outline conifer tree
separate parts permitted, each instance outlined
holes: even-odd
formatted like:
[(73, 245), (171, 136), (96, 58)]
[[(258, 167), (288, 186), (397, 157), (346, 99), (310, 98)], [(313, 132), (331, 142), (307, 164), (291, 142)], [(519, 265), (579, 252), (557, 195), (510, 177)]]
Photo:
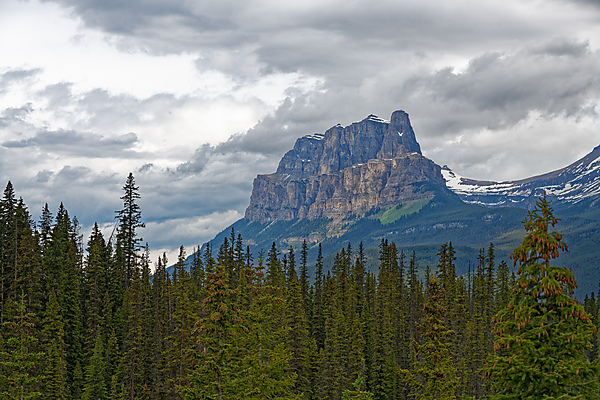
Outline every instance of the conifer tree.
[(424, 314), (419, 327), (423, 342), (413, 341), (416, 357), (414, 365), (414, 373), (407, 370), (401, 370), (403, 379), (412, 387), (415, 393), (415, 398), (419, 400), (452, 400), (456, 398), (455, 391), (458, 381), (452, 359), (450, 338), (455, 332), (446, 329), (444, 323), (445, 313), (442, 300), (444, 296), (440, 281), (432, 275), (429, 280), (428, 292), (429, 296), (424, 306)]
[(153, 370), (152, 379), (154, 382), (154, 395), (158, 398), (166, 398), (168, 390), (168, 385), (166, 377), (169, 373), (166, 371), (167, 361), (167, 347), (166, 338), (170, 333), (168, 329), (168, 292), (166, 267), (162, 257), (158, 257), (157, 264), (152, 281), (152, 294), (154, 321), (152, 333), (152, 362)]
[(96, 223), (95, 223), (87, 245), (87, 257), (85, 266), (84, 281), (82, 289), (82, 296), (84, 305), (83, 315), (84, 315), (86, 334), (86, 347), (91, 351), (95, 348), (96, 338), (102, 329), (101, 324), (104, 318), (103, 312), (104, 304), (104, 297), (108, 289), (106, 284), (107, 266), (109, 262), (110, 254), (101, 231)]
[(307, 313), (308, 315), (308, 301), (309, 283), (307, 263), (308, 261), (308, 247), (305, 239), (302, 245), (300, 256), (300, 273), (299, 278), (300, 290)]
[(193, 353), (195, 349), (194, 337), (192, 331), (197, 320), (195, 311), (200, 305), (194, 303), (192, 292), (193, 288), (193, 283), (190, 276), (184, 268), (186, 256), (184, 247), (181, 245), (178, 260), (174, 267), (175, 273), (172, 288), (174, 306), (172, 320), (173, 326), (171, 331), (171, 335), (166, 339), (169, 344), (168, 361), (171, 371), (170, 375), (173, 381), (177, 385), (185, 385), (193, 362)]
[(288, 328), (281, 323), (279, 318), (286, 306), (280, 289), (265, 283), (263, 269), (262, 255), (255, 269), (247, 268), (251, 302), (243, 313), (243, 319), (247, 332), (242, 341), (243, 352), (238, 375), (238, 397), (246, 399), (289, 399), (300, 398), (292, 392), (297, 375), (290, 370), (291, 353), (287, 348), (287, 342)]
[(200, 348), (198, 352), (198, 362), (196, 370), (191, 374), (190, 381), (186, 386), (179, 386), (178, 391), (185, 399), (212, 398), (221, 400), (233, 397), (237, 390), (236, 370), (239, 365), (239, 339), (244, 331), (239, 310), (235, 303), (236, 290), (229, 287), (229, 278), (225, 267), (218, 265), (214, 271), (209, 272), (207, 279), (207, 291), (203, 306), (206, 316), (196, 324), (195, 335)]
[(49, 209), (48, 204), (49, 203), (45, 203), (41, 213), (39, 224), (38, 223), (39, 229), (39, 233), (40, 243), (42, 250), (42, 254), (46, 249), (51, 239), (52, 219), (52, 214)]
[(82, 399), (85, 400), (99, 400), (108, 398), (108, 394), (106, 384), (106, 365), (102, 336), (98, 335), (95, 339), (95, 345), (85, 373), (85, 385), (83, 390)]
[(198, 288), (204, 285), (205, 277), (205, 266), (200, 253), (200, 245), (198, 248), (194, 248), (193, 256), (192, 258), (192, 262), (190, 266), (190, 275), (193, 281)]
[(473, 377), (467, 370), (467, 366), (469, 362), (469, 355), (473, 345), (469, 341), (469, 336), (468, 327), (471, 320), (469, 310), (470, 300), (468, 296), (467, 283), (462, 275), (456, 281), (453, 311), (454, 315), (452, 318), (452, 326), (455, 334), (452, 338), (453, 342), (454, 364), (456, 368), (459, 379), (456, 392), (458, 398), (461, 398), (472, 393), (469, 381), (478, 378), (477, 376)]
[[(304, 305), (297, 276), (292, 264), (289, 270), (289, 280), (285, 313), (285, 321), (288, 328), (288, 348), (291, 354), (290, 365), (290, 370), (297, 376), (297, 380), (295, 388), (297, 393), (310, 393), (311, 373), (310, 375), (311, 367), (310, 363), (311, 357), (311, 349), (309, 335), (309, 324)], [(293, 251), (288, 254), (293, 255)]]
[(495, 303), (496, 313), (501, 309), (505, 308), (508, 305), (512, 290), (510, 272), (507, 264), (503, 259), (498, 266), (496, 279), (495, 284), (496, 287), (495, 292)]
[(121, 354), (116, 333), (114, 329), (112, 329), (109, 334), (105, 351), (106, 368), (105, 379), (110, 397), (112, 399), (118, 398), (123, 391), (124, 386), (121, 382), (122, 370), (120, 366), (121, 360)]
[(323, 260), (321, 244), (319, 244), (315, 267), (314, 296), (313, 308), (312, 336), (315, 338), (317, 349), (322, 349), (324, 345), (325, 331), (323, 296)]
[(359, 376), (353, 384), (355, 390), (345, 390), (342, 396), (342, 400), (370, 400), (374, 398), (372, 393), (364, 390), (364, 380)]
[(68, 396), (76, 397), (80, 394), (83, 376), (81, 364), (83, 360), (83, 333), (80, 286), (82, 273), (81, 269), (80, 254), (75, 238), (73, 225), (65, 206), (61, 204), (56, 216), (56, 223), (52, 230), (51, 242), (43, 259), (42, 265), (43, 271), (43, 287), (47, 296), (54, 290), (59, 304), (64, 326), (64, 336), (67, 378), (67, 392)]
[(590, 318), (580, 303), (572, 297), (576, 282), (570, 269), (551, 265), (551, 260), (559, 257), (559, 251), (566, 251), (568, 246), (562, 241), (563, 235), (551, 230), (557, 222), (549, 202), (544, 197), (536, 202), (535, 210), (529, 211), (525, 222), (526, 236), (511, 256), (515, 264), (519, 264), (517, 285), (508, 307), (500, 311), (495, 318), (496, 328), (495, 354), (491, 356), (484, 374), (499, 382), (497, 399), (597, 399), (599, 395), (598, 378), (600, 367), (598, 360), (590, 363), (584, 354), (590, 347), (590, 340), (595, 330)]
[(9, 180), (3, 194), (3, 198), (0, 201), (0, 275), (0, 324), (4, 323), (5, 319), (5, 305), (10, 296), (9, 296), (12, 279), (16, 270), (16, 264), (18, 240), (17, 234), (16, 213), (17, 201), (12, 183)]
[(267, 272), (266, 276), (267, 284), (283, 289), (285, 286), (285, 276), (282, 268), (282, 264), (279, 258), (279, 252), (276, 247), (275, 242), (273, 242), (270, 250), (267, 255)]
[(144, 386), (144, 382), (143, 369), (147, 360), (144, 359), (145, 350), (144, 352), (145, 339), (143, 333), (141, 287), (139, 269), (135, 268), (133, 274), (133, 281), (126, 291), (124, 305), (128, 331), (123, 342), (123, 352), (121, 361), (122, 381), (122, 387), (127, 397), (133, 399), (140, 395)]
[(43, 353), (36, 350), (37, 340), (34, 330), (34, 325), (31, 321), (33, 314), (26, 312), (25, 296), (21, 295), (20, 300), (13, 302), (16, 309), (14, 320), (5, 322), (4, 325), (8, 331), (8, 337), (6, 341), (6, 350), (0, 353), (1, 359), (1, 364), (6, 372), (6, 378), (9, 384), (6, 392), (2, 393), (3, 397), (16, 400), (31, 399), (39, 398), (41, 396), (38, 385), (43, 376), (37, 374), (38, 366)]
[(17, 273), (15, 277), (15, 287), (12, 289), (24, 293), (27, 300), (27, 311), (37, 315), (40, 313), (42, 308), (42, 303), (44, 296), (41, 285), (42, 273), (42, 262), (41, 253), (37, 237), (32, 229), (28, 214), (26, 214), (19, 237), (18, 258), (16, 265)]
[(117, 212), (115, 217), (118, 221), (117, 246), (117, 254), (118, 262), (123, 269), (126, 288), (133, 280), (134, 270), (137, 262), (138, 252), (141, 248), (142, 238), (138, 236), (137, 229), (145, 227), (141, 217), (141, 210), (137, 202), (140, 198), (139, 187), (135, 185), (135, 181), (132, 173), (130, 172), (122, 189), (124, 193), (120, 198), (123, 202), (123, 209)]
[(382, 240), (380, 247), (380, 254), (379, 258), (381, 262), (379, 271), (377, 291), (375, 299), (375, 334), (376, 340), (374, 350), (374, 357), (373, 382), (368, 384), (369, 388), (383, 398), (395, 398), (403, 388), (398, 376), (399, 363), (401, 358), (398, 347), (398, 321), (401, 314), (400, 303), (400, 288), (399, 269), (397, 263), (397, 249), (386, 241)]
[(44, 367), (45, 378), (43, 382), (43, 387), (44, 399), (62, 400), (67, 398), (67, 393), (66, 386), (67, 382), (66, 359), (66, 352), (64, 338), (64, 326), (61, 309), (54, 291), (52, 291), (47, 302), (42, 334), (46, 356), (44, 360), (45, 368)]

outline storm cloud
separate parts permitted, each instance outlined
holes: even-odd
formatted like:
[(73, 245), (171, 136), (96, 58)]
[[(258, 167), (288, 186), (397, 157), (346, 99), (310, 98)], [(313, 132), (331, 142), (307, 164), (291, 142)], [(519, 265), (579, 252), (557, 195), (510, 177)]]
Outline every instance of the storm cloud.
[(373, 113), (387, 119), (396, 108), (407, 111), (425, 155), (465, 176), (480, 179), (517, 179), (563, 167), (599, 145), (600, 99), (600, 6), (592, 0), (550, 0), (543, 3), (516, 0), (454, 1), (322, 1), (284, 2), (271, 0), (177, 1), (134, 0), (119, 3), (96, 0), (7, 0), (1, 5), (0, 32), (7, 39), (0, 46), (0, 179), (12, 182), (36, 214), (46, 200), (56, 206), (62, 201), (88, 227), (96, 220), (109, 231), (126, 175), (132, 171), (141, 189), (143, 217), (148, 222), (144, 239), (151, 239), (150, 248), (173, 251), (180, 245), (199, 245), (245, 212), (255, 174), (274, 172), (280, 158), (300, 136), (324, 131), (338, 123), (346, 126)]

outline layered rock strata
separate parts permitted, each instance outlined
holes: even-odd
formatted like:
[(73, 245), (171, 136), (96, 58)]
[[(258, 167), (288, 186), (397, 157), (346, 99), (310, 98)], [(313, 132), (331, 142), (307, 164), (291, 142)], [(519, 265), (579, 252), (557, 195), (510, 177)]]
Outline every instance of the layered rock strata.
[(374, 208), (389, 208), (404, 202), (431, 198), (434, 194), (423, 187), (422, 182), (432, 182), (443, 187), (445, 183), (440, 167), (422, 155), (408, 116), (404, 111), (395, 111), (391, 117), (391, 121), (387, 121), (372, 115), (361, 121), (346, 127), (338, 125), (321, 134), (309, 135), (298, 139), (293, 149), (286, 153), (280, 162), (277, 170), (274, 174), (260, 175), (255, 178), (250, 203), (244, 217), (253, 221), (267, 222), (300, 218), (343, 217), (352, 214), (363, 215)]

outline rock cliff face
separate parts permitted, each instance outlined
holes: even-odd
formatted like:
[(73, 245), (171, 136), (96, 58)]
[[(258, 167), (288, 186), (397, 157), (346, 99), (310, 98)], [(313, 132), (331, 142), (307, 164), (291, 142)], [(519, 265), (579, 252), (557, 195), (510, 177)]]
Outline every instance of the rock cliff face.
[(308, 135), (297, 140), (293, 149), (285, 154), (274, 174), (260, 175), (255, 178), (250, 204), (245, 213), (245, 218), (252, 221), (266, 222), (299, 218), (342, 217), (352, 214), (363, 215), (375, 207), (388, 208), (404, 202), (420, 200), (433, 197), (433, 193), (422, 183), (429, 182), (445, 187), (445, 182), (440, 167), (422, 155), (407, 114), (403, 111), (394, 111), (389, 122), (372, 115), (363, 120), (346, 127), (338, 125), (331, 128), (323, 134)]

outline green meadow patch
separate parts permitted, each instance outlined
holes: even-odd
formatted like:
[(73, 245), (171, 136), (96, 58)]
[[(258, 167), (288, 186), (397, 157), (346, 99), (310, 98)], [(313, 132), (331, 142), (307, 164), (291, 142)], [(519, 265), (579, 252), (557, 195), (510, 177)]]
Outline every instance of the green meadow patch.
[(422, 207), (429, 203), (430, 199), (425, 199), (412, 202), (408, 202), (387, 210), (378, 215), (379, 222), (384, 225), (392, 223), (402, 217), (417, 213), (422, 209)]

